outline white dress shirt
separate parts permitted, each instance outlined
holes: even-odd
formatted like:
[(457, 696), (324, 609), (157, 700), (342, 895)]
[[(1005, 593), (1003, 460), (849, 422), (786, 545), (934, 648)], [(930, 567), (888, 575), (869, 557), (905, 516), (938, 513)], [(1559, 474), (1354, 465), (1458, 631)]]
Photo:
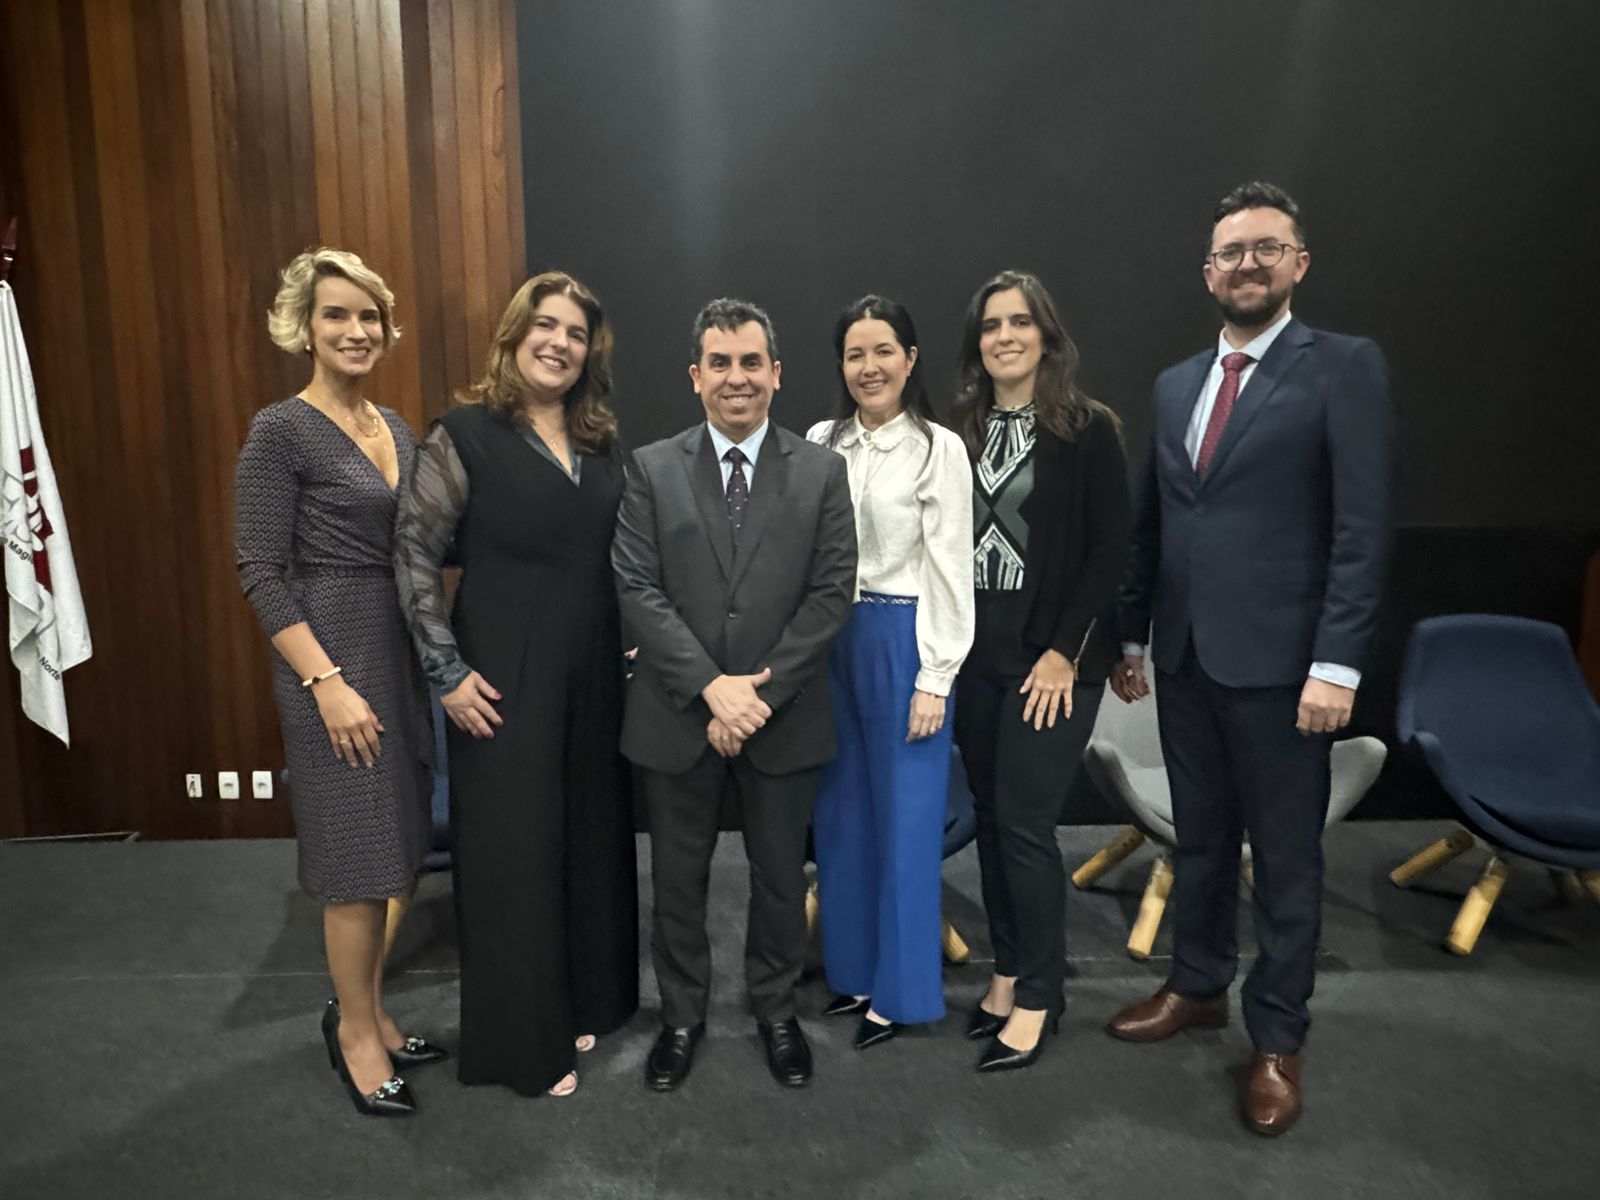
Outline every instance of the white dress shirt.
[(736, 443), (708, 422), (706, 427), (711, 439), (718, 462), (725, 493), (732, 473), (732, 465), (724, 457), (729, 449), (737, 446), (745, 457), (744, 472), (747, 484), (752, 486), (758, 457), (770, 423), (765, 420), (741, 442)]
[[(1184, 445), (1192, 466), (1196, 461), (1224, 377), (1222, 358), (1236, 350), (1222, 332), (1219, 336), (1217, 354), (1186, 429)], [(1287, 308), (1279, 319), (1238, 350), (1251, 358), (1240, 373), (1239, 392), (1243, 392), (1259, 363), (1293, 317)], [(1308, 673), (1310, 677), (1351, 689), (1359, 687), (1362, 672), (1350, 667), (1333, 663), (1313, 662)], [(1124, 654), (1144, 655), (1145, 645), (1130, 642), (1123, 645)]]
[[(873, 431), (865, 429), (853, 415), (834, 447), (846, 460), (858, 538), (857, 599), (862, 591), (918, 598), (915, 621), (919, 661), (916, 690), (947, 697), (974, 638), (972, 471), (962, 439), (948, 429), (930, 425), (931, 441), (903, 412)], [(823, 420), (808, 431), (807, 439), (825, 445), (833, 422)]]

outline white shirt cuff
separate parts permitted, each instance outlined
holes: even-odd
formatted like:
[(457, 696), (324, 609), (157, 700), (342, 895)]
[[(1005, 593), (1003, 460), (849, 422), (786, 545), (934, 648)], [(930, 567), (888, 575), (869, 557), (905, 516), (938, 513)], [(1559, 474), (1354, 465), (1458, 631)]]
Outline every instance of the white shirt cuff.
[(942, 697), (947, 697), (954, 683), (955, 673), (936, 671), (929, 668), (920, 668), (914, 684), (915, 690)]
[(1309, 677), (1353, 690), (1358, 689), (1361, 679), (1361, 672), (1353, 668), (1333, 663), (1315, 662), (1310, 666)]
[(1122, 652), (1125, 656), (1142, 657), (1146, 654), (1146, 645), (1136, 642), (1124, 642), (1121, 647)]

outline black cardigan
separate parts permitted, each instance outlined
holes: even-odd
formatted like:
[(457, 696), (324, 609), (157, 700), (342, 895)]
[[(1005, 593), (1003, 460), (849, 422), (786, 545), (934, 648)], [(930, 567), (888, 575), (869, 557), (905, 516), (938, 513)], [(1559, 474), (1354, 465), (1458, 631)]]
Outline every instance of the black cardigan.
[(1071, 442), (1060, 438), (1040, 423), (1035, 424), (1034, 488), (1020, 508), (1028, 524), (1024, 582), (1026, 620), (1022, 633), (1024, 643), (1039, 651), (1050, 647), (1077, 664), (1077, 681), (1102, 684), (1121, 653), (1113, 613), (1131, 534), (1132, 517), (1126, 460), (1120, 434), (1108, 414), (1097, 411)]

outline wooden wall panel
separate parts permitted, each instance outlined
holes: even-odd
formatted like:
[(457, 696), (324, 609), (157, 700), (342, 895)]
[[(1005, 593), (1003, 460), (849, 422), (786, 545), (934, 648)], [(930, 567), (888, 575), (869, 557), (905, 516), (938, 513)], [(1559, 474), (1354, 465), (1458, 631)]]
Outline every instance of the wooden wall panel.
[[(330, 243), (358, 251), (395, 289), (404, 337), (378, 374), (372, 399), (397, 408), (418, 432), (480, 368), (498, 312), (523, 276), (523, 209), (511, 0), (189, 0), (150, 6), (135, 0), (41, 0), (0, 6), (0, 221), (21, 216), (20, 254), (12, 275), (95, 642), (95, 657), (66, 676), (74, 743), (66, 750), (21, 716), (15, 671), (0, 669), (0, 838), (132, 829), (153, 837), (269, 835), (288, 832), (287, 803), (249, 800), (248, 772), (282, 765), (263, 637), (238, 589), (232, 565), (232, 464), (254, 410), (302, 386), (306, 366), (269, 345), (264, 319), (280, 266), (305, 246)], [(217, 801), (217, 771), (240, 771), (248, 798)], [(204, 802), (183, 796), (184, 773), (206, 776)]]

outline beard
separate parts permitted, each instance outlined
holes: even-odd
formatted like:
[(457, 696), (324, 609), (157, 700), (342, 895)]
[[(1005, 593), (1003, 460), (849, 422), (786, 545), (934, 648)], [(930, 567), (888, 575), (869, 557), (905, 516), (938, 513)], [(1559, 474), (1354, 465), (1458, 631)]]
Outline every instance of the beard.
[[(1255, 330), (1264, 328), (1281, 313), (1292, 292), (1292, 284), (1277, 290), (1269, 288), (1260, 299), (1247, 305), (1234, 304), (1226, 299), (1218, 298), (1218, 305), (1226, 321), (1238, 329)], [(1270, 285), (1270, 279), (1254, 276), (1255, 281)]]

